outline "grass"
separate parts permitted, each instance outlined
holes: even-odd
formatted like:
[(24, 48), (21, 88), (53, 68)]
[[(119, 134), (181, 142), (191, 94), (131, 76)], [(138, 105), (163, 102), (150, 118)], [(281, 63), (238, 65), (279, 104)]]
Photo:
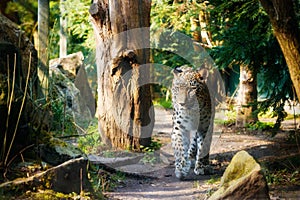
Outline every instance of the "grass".
[(142, 163), (147, 164), (154, 164), (158, 162), (159, 160), (159, 156), (156, 155), (155, 151), (159, 150), (161, 148), (162, 144), (159, 139), (152, 139), (151, 144), (150, 143), (149, 147), (144, 147), (142, 146), (141, 148), (145, 155), (144, 156), (141, 160)]
[(294, 171), (295, 172), (290, 172), (286, 169), (284, 169), (280, 170), (271, 172), (267, 171), (266, 174), (266, 179), (268, 183), (268, 185), (296, 185), (300, 186), (300, 175), (298, 170)]
[(101, 142), (101, 138), (99, 133), (98, 130), (98, 122), (96, 118), (92, 120), (86, 131), (86, 134), (82, 136), (80, 136), (77, 140), (78, 144), (78, 148), (82, 150), (85, 154), (91, 154), (96, 153), (99, 151), (99, 147), (104, 145)]
[(93, 188), (93, 189), (96, 193), (100, 193), (104, 192), (111, 191), (116, 188), (119, 184), (125, 180), (125, 174), (121, 172), (119, 172), (112, 174), (103, 170), (100, 166), (94, 165), (90, 165), (89, 171), (88, 171), (91, 184)]
[(156, 106), (160, 106), (167, 109), (171, 109), (173, 108), (172, 103), (172, 101), (171, 100), (167, 100), (164, 98), (158, 98), (160, 99), (153, 100), (153, 105)]
[(273, 186), (285, 185), (288, 186), (300, 186), (300, 164), (299, 155), (293, 155), (295, 156), (290, 156), (283, 158), (272, 160), (271, 160), (261, 163), (268, 185)]
[(257, 130), (262, 131), (271, 130), (273, 129), (275, 124), (272, 122), (264, 122), (256, 121), (258, 122), (246, 124), (246, 128), (251, 131)]
[(221, 177), (220, 177), (216, 175), (212, 175), (210, 179), (205, 182), (208, 184), (216, 184), (220, 182)]

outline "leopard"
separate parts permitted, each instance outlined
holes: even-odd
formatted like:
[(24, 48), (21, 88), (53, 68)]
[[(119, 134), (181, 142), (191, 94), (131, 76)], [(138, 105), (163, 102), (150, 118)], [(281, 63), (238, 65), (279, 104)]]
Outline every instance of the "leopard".
[(175, 173), (176, 177), (182, 180), (187, 176), (194, 161), (194, 173), (197, 175), (203, 175), (208, 165), (208, 155), (205, 156), (206, 162), (204, 162), (204, 158), (200, 156), (204, 146), (205, 138), (210, 130), (210, 128), (213, 112), (212, 103), (208, 87), (206, 83), (208, 75), (208, 70), (204, 69), (199, 69), (195, 70), (191, 67), (187, 66), (182, 66), (173, 68), (173, 73), (174, 77), (172, 83), (172, 89), (171, 87), (172, 96), (173, 114), (172, 118), (173, 124), (171, 136), (171, 140), (175, 161)]

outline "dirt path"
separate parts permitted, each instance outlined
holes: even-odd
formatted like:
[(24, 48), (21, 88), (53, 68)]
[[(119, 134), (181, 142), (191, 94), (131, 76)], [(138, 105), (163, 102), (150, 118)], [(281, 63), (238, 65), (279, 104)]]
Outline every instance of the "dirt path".
[[(211, 148), (211, 154), (210, 159), (215, 171), (215, 175), (196, 176), (191, 172), (185, 181), (179, 181), (174, 174), (174, 161), (173, 154), (170, 142), (171, 124), (171, 112), (163, 109), (156, 109), (156, 121), (153, 135), (163, 143), (161, 150), (153, 155), (149, 155), (148, 162), (140, 162), (136, 164), (124, 166), (118, 169), (120, 170), (140, 175), (142, 177), (128, 178), (112, 192), (104, 193), (109, 199), (132, 200), (139, 199), (147, 200), (154, 199), (175, 200), (202, 199), (206, 199), (209, 192), (214, 185), (207, 183), (212, 177), (220, 177), (233, 156), (239, 150), (246, 150), (257, 159), (261, 161), (268, 159), (273, 156), (284, 156), (292, 153), (289, 148), (283, 148), (281, 141), (283, 137), (280, 134), (274, 138), (270, 138), (260, 133), (250, 135), (243, 133), (232, 133), (232, 131), (226, 132), (219, 127), (215, 127)], [(271, 198), (275, 200), (280, 199), (284, 199), (289, 196), (293, 198), (300, 197), (299, 188), (292, 192), (282, 191), (270, 191)], [(151, 156), (157, 157), (156, 162), (153, 161)]]

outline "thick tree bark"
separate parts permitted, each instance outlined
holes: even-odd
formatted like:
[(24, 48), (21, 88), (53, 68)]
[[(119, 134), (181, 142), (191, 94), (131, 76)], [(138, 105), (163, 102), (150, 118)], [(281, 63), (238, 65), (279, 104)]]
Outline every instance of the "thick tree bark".
[(272, 25), (274, 30), (274, 34), (276, 37), (279, 43), (283, 53), (290, 72), (291, 79), (293, 83), (299, 101), (300, 98), (300, 34), (299, 25), (297, 21), (295, 12), (294, 7), (293, 0), (284, 0), (286, 1), (278, 0), (260, 0), (262, 5), (268, 14)]
[(239, 127), (245, 127), (246, 124), (256, 122), (258, 119), (257, 113), (255, 112), (257, 109), (257, 105), (256, 107), (255, 103), (257, 100), (257, 83), (256, 72), (245, 65), (241, 65), (240, 68), (240, 82), (237, 101), (237, 111), (236, 126)]
[(147, 0), (95, 0), (91, 6), (90, 11), (95, 32), (97, 45), (96, 49), (97, 61), (98, 93), (98, 103), (97, 112), (100, 132), (103, 140), (114, 147), (127, 148), (139, 151), (141, 146), (148, 146), (151, 141), (151, 137), (154, 121), (152, 120), (154, 115), (151, 98), (149, 83), (149, 78), (150, 68), (143, 64), (149, 63), (150, 52), (149, 47), (150, 37), (149, 33), (150, 19), (150, 12), (151, 2)]

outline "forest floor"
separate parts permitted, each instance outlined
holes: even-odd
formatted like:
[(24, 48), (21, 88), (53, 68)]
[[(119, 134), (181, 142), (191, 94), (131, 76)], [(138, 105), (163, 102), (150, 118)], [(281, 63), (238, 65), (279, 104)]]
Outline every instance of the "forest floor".
[[(155, 110), (156, 121), (154, 131), (154, 139), (159, 140), (162, 145), (159, 151), (150, 154), (140, 162), (136, 164), (128, 165), (118, 168), (119, 170), (136, 174), (136, 176), (128, 176), (117, 185), (112, 192), (104, 192), (107, 199), (133, 200), (168, 199), (184, 200), (191, 199), (206, 199), (213, 191), (217, 189), (220, 178), (235, 153), (241, 150), (245, 150), (258, 160), (262, 166), (266, 171), (268, 181), (272, 183), (269, 186), (271, 200), (288, 199), (300, 199), (300, 175), (298, 172), (300, 164), (296, 165), (292, 158), (299, 160), (299, 147), (294, 143), (288, 142), (288, 137), (287, 130), (279, 132), (274, 138), (265, 132), (234, 129), (220, 125), (215, 125), (213, 138), (211, 146), (210, 160), (215, 172), (213, 175), (208, 175), (196, 176), (191, 172), (184, 182), (179, 180), (175, 177), (174, 170), (174, 159), (170, 141), (171, 125), (171, 111), (159, 108)], [(293, 127), (292, 121), (284, 121), (282, 127)], [(222, 116), (218, 116), (223, 119)]]

